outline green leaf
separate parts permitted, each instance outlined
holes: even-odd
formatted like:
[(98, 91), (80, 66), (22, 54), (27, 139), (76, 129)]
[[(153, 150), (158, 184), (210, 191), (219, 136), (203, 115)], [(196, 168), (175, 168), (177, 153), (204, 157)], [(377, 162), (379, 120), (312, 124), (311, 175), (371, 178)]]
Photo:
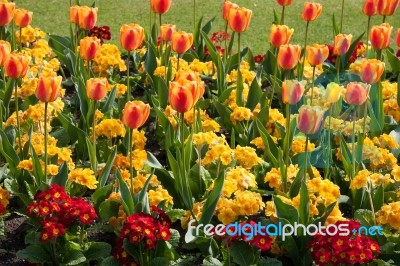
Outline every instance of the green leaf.
[(30, 261), (28, 262), (35, 263), (45, 264), (48, 263), (52, 265), (53, 261), (51, 257), (47, 251), (45, 250), (43, 245), (29, 245), (24, 249), (17, 252), (17, 257), (23, 260)]
[[(9, 109), (9, 106), (12, 94), (13, 94), (13, 90), (15, 85), (15, 79), (9, 78), (5, 86), (6, 86), (5, 89), (3, 97), (3, 103), (6, 109), (6, 111), (10, 110)], [(10, 115), (8, 112), (5, 113), (6, 117)]]
[(59, 168), (59, 171), (57, 175), (52, 178), (52, 184), (57, 184), (64, 187), (66, 185), (68, 178), (68, 166), (66, 162), (63, 162)]
[(11, 172), (15, 177), (19, 171), (17, 167), (20, 161), (19, 157), (12, 145), (10, 144), (9, 140), (3, 130), (0, 130), (0, 143), (1, 143), (0, 147), (0, 151), (3, 156), (8, 164)]
[(98, 212), (101, 219), (103, 221), (107, 222), (112, 217), (118, 217), (118, 215), (120, 204), (119, 202), (112, 200), (106, 200), (100, 203), (99, 202)]
[(264, 149), (272, 163), (275, 168), (279, 168), (280, 167), (280, 163), (276, 157), (274, 156), (279, 154), (279, 150), (278, 148), (271, 137), (268, 132), (258, 118), (256, 118), (256, 124), (260, 135), (262, 139), (265, 146), (265, 149)]
[(149, 213), (150, 211), (149, 203), (148, 198), (147, 190), (151, 180), (154, 174), (155, 169), (154, 168), (152, 172), (149, 176), (146, 181), (144, 185), (138, 194), (136, 199), (136, 203), (141, 203), (142, 209), (140, 210), (137, 211), (139, 212), (144, 212)]
[(89, 247), (84, 253), (85, 256), (87, 261), (98, 261), (103, 259), (104, 258), (109, 256), (111, 252), (112, 248), (110, 244), (103, 242), (91, 242), (90, 244), (89, 242)]
[(89, 158), (91, 165), (91, 169), (95, 169), (95, 165), (97, 169), (97, 160), (95, 150), (93, 144), (91, 142), (89, 137), (86, 137), (86, 142), (87, 148), (89, 152)]
[(205, 266), (221, 266), (223, 265), (222, 262), (217, 259), (212, 257), (213, 256), (207, 256), (207, 257), (203, 259), (202, 265)]
[(387, 59), (391, 67), (392, 72), (395, 73), (399, 73), (400, 71), (400, 60), (390, 49), (386, 49)]
[(151, 259), (150, 264), (150, 266), (166, 266), (170, 265), (168, 259), (163, 257), (158, 257)]
[(157, 67), (157, 62), (156, 57), (157, 59), (156, 53), (156, 49), (153, 43), (147, 42), (147, 53), (145, 61), (145, 68), (146, 72), (151, 76), (149, 77), (153, 77), (154, 72)]
[(304, 173), (305, 169), (301, 167), (297, 174), (292, 183), (290, 186), (289, 193), (290, 198), (293, 198), (297, 196), (300, 190), (301, 186), (303, 182)]
[(290, 223), (299, 222), (299, 215), (297, 210), (294, 206), (284, 203), (278, 196), (274, 195), (273, 198), (276, 209), (276, 211), (278, 218), (283, 219), (284, 219), (290, 222)]
[(264, 71), (268, 74), (273, 76), (275, 71), (275, 69), (277, 66), (277, 59), (275, 55), (273, 54), (271, 50), (268, 50), (265, 58), (262, 64), (263, 66)]
[(300, 193), (300, 201), (298, 211), (299, 209), (299, 217), (300, 223), (305, 225), (308, 224), (309, 216), (309, 204), (310, 198), (309, 200), (309, 195), (305, 181), (304, 180), (301, 182)]
[(256, 254), (249, 244), (245, 242), (241, 241), (235, 241), (234, 243), (233, 241), (229, 249), (230, 251), (231, 256), (234, 262), (241, 266), (246, 266), (254, 264), (257, 258), (256, 259)]
[(345, 56), (345, 60), (344, 62), (348, 63), (350, 58), (352, 55), (359, 41), (363, 38), (364, 34), (363, 32), (362, 34), (358, 36), (355, 40), (353, 40), (352, 44), (351, 44), (349, 49)]
[(114, 147), (109, 156), (105, 166), (102, 170), (99, 176), (99, 188), (104, 187), (107, 182), (109, 176), (115, 159), (117, 152), (117, 147)]
[(71, 248), (67, 249), (66, 250), (65, 255), (63, 258), (63, 263), (60, 264), (64, 266), (67, 266), (78, 265), (86, 261), (86, 259), (84, 255), (81, 251)]
[(237, 105), (241, 107), (244, 106), (244, 102), (243, 89), (244, 91), (243, 80), (242, 75), (240, 69), (238, 69), (237, 74), (237, 79), (236, 96), (236, 101)]
[(382, 184), (378, 186), (374, 193), (372, 199), (373, 197), (373, 204), (374, 210), (380, 210), (384, 203), (384, 185)]
[(109, 185), (96, 189), (96, 190), (92, 195), (91, 197), (93, 201), (94, 205), (98, 207), (99, 204), (108, 198), (108, 197), (111, 193), (113, 189), (113, 184), (109, 184)]
[(248, 97), (246, 104), (246, 107), (252, 110), (253, 110), (260, 101), (262, 94), (262, 92), (259, 84), (257, 78), (254, 78), (249, 90)]
[(121, 194), (121, 197), (124, 208), (128, 215), (130, 215), (134, 213), (134, 202), (133, 197), (127, 185), (123, 180), (119, 169), (117, 169), (116, 177), (117, 177), (119, 185), (119, 189)]
[(43, 183), (41, 182), (46, 183), (45, 177), (43, 171), (42, 172), (42, 167), (39, 159), (32, 145), (31, 144), (30, 152), (32, 157), (33, 169), (33, 175), (36, 183), (39, 188), (42, 184)]
[(106, 114), (110, 113), (115, 102), (116, 92), (116, 87), (114, 87), (111, 91), (106, 100), (105, 104), (102, 106), (101, 111), (102, 113)]
[(168, 215), (172, 222), (174, 222), (180, 219), (181, 218), (182, 218), (186, 211), (182, 209), (172, 209), (167, 211), (166, 212), (167, 216)]
[(281, 266), (283, 265), (281, 261), (275, 258), (266, 257), (262, 257), (260, 260), (258, 265), (261, 266)]
[(120, 264), (115, 261), (113, 256), (109, 256), (100, 263), (100, 266), (120, 266), (118, 265)]
[(213, 190), (211, 192), (207, 198), (203, 206), (202, 211), (202, 216), (199, 222), (199, 223), (204, 224), (209, 224), (214, 214), (216, 206), (220, 198), (222, 191), (224, 183), (224, 177), (222, 174), (221, 176), (217, 178), (214, 182)]

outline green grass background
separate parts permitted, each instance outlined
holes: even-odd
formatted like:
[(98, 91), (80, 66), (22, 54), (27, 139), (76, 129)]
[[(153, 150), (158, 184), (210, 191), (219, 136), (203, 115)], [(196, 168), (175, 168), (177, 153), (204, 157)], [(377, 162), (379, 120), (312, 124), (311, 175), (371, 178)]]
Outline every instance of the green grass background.
[[(97, 0), (96, 4), (99, 8), (98, 25), (110, 25), (112, 35), (112, 42), (118, 44), (119, 40), (119, 27), (125, 23), (137, 23), (141, 25), (147, 30), (149, 29), (149, 17), (150, 11), (149, 0)], [(247, 46), (251, 47), (255, 54), (264, 53), (268, 48), (269, 29), (273, 19), (273, 8), (277, 11), (280, 17), (281, 7), (273, 0), (236, 0), (235, 3), (253, 10), (253, 14), (248, 31), (242, 34), (242, 47)], [(28, 9), (34, 12), (32, 25), (41, 29), (50, 34), (69, 35), (69, 0), (15, 0), (17, 6)], [(308, 43), (333, 43), (332, 14), (336, 16), (338, 23), (340, 19), (341, 5), (341, 0), (318, 0), (324, 6), (321, 16), (315, 21), (310, 23)], [(163, 23), (177, 24), (177, 29), (193, 32), (193, 0), (172, 0), (172, 5), (168, 13), (163, 16)], [(364, 0), (345, 0), (345, 6), (343, 26), (343, 33), (351, 33), (355, 38), (367, 29), (367, 17), (361, 11)], [(294, 0), (292, 5), (286, 8), (285, 23), (295, 30), (291, 43), (303, 44), (306, 24), (301, 18), (301, 13), (305, 1)], [(197, 0), (197, 18), (203, 16), (205, 21), (215, 17), (212, 32), (224, 29), (225, 23), (222, 19), (221, 10), (222, 0)], [(400, 26), (400, 7), (393, 16), (386, 19), (394, 28), (392, 35), (394, 41), (396, 31)], [(374, 16), (371, 21), (371, 25), (380, 24), (383, 18), (379, 16)], [(81, 4), (91, 5), (94, 0), (81, 0)]]

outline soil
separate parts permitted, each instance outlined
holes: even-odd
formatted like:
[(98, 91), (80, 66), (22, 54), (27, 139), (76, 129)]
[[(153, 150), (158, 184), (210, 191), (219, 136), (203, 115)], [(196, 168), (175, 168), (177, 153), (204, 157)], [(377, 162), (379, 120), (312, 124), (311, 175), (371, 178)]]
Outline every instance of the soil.
[(16, 265), (24, 265), (23, 261), (17, 258), (16, 255), (17, 252), (25, 248), (24, 240), (26, 232), (28, 226), (25, 222), (27, 218), (11, 215), (5, 222), (5, 236), (2, 237), (0, 243), (0, 265), (9, 265), (7, 266)]

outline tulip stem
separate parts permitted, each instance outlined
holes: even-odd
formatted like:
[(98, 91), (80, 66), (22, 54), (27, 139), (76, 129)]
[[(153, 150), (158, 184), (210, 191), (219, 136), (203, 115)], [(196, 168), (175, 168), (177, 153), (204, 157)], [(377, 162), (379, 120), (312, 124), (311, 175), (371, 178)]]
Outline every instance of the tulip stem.
[(21, 136), (21, 132), (19, 114), (18, 97), (18, 81), (17, 79), (13, 80), (15, 81), (14, 86), (15, 90), (15, 94), (14, 98), (15, 102), (15, 106), (16, 118), (19, 143), (20, 157), (22, 160), (23, 158), (23, 152)]
[(342, 0), (342, 3), (341, 16), (340, 31), (341, 34), (342, 32), (343, 19), (344, 11), (344, 2), (346, 1)]
[[(278, 68), (278, 64), (275, 64), (273, 76), (272, 85), (271, 97), (268, 105), (268, 110), (267, 108), (268, 112), (270, 108), (271, 108), (274, 95), (275, 91), (275, 85), (276, 81), (275, 83)], [(277, 55), (279, 48), (275, 50), (275, 57), (277, 57)], [(267, 119), (269, 119), (268, 117)]]
[(22, 49), (22, 27), (20, 27), (19, 32), (19, 43), (20, 41), (19, 45), (20, 43), (19, 47), (19, 51), (23, 50)]
[(385, 16), (384, 14), (382, 23), (385, 23), (386, 19), (386, 14)]
[(328, 128), (328, 157), (327, 170), (328, 170), (326, 175), (325, 178), (329, 179), (330, 177), (331, 172), (330, 167), (330, 163), (332, 158), (331, 143), (331, 119), (333, 115), (333, 108), (332, 103), (331, 106), (329, 108)]
[(290, 143), (289, 145), (290, 137), (290, 107), (289, 103), (287, 104), (286, 105), (286, 144), (285, 163), (285, 175), (284, 173), (282, 184), (283, 192), (286, 193), (287, 179), (289, 163)]
[(305, 166), (304, 175), (304, 179), (305, 181), (307, 177), (308, 165), (309, 161), (308, 163), (308, 147), (309, 137), (307, 133), (306, 137), (305, 150)]
[(241, 33), (239, 31), (238, 36), (238, 71), (240, 71), (241, 55), (240, 42), (241, 38), (239, 37), (241, 37)]
[[(48, 102), (45, 102), (44, 115), (44, 164), (44, 173), (45, 181), (47, 181), (48, 165), (48, 140), (47, 121)], [(39, 186), (41, 185), (40, 183)]]
[(96, 122), (96, 114), (97, 104), (97, 100), (93, 100), (94, 103), (92, 104), (94, 105), (93, 112), (93, 120), (92, 137), (93, 144), (94, 156), (95, 156), (94, 161), (93, 170), (96, 177), (97, 174), (97, 160), (96, 143), (96, 136), (95, 132)]
[(128, 51), (127, 60), (127, 102), (130, 101), (131, 96), (130, 79), (130, 59), (131, 53), (132, 52)]
[(130, 128), (129, 131), (129, 153), (130, 171), (130, 180), (131, 190), (131, 194), (134, 195), (133, 177), (133, 168), (132, 164), (133, 156), (132, 152), (133, 140), (133, 129)]
[(179, 71), (179, 66), (180, 58), (180, 54), (178, 54), (177, 58), (178, 56), (177, 61), (177, 70), (175, 71)]
[(301, 74), (298, 78), (301, 80), (303, 77), (305, 62), (306, 58), (305, 56), (307, 43), (308, 33), (309, 26), (309, 22), (308, 20), (306, 24), (305, 39), (303, 51), (303, 60), (301, 70)]
[(376, 221), (375, 212), (373, 201), (371, 193), (372, 193), (372, 184), (370, 179), (369, 178), (366, 191), (368, 195), (370, 205), (371, 209), (372, 218), (373, 220), (373, 224), (376, 225)]
[(151, 2), (149, 1), (150, 12), (149, 15), (149, 27), (150, 25), (149, 30), (149, 40), (151, 39), (152, 33), (152, 11)]
[(313, 103), (313, 96), (314, 86), (314, 82), (315, 74), (316, 66), (313, 66), (312, 80), (311, 89), (311, 98), (310, 103), (311, 107)]
[[(224, 46), (224, 63), (226, 62), (228, 53), (227, 48), (228, 48), (227, 45), (227, 39), (225, 36), (224, 44), (225, 48)], [(227, 34), (228, 28), (228, 21), (226, 21), (225, 26), (225, 34)]]
[(193, 0), (193, 25), (195, 29), (196, 26), (196, 0)]
[(341, 64), (340, 60), (341, 62), (340, 58), (341, 59), (340, 55), (338, 55), (337, 58), (336, 66), (337, 70), (337, 83), (340, 84), (340, 68)]
[(366, 45), (366, 58), (368, 58), (369, 42), (369, 34), (370, 26), (371, 16), (368, 16), (367, 31), (366, 38), (367, 36)]
[(357, 115), (357, 111), (355, 108), (354, 113), (353, 121), (352, 136), (352, 180), (355, 176), (355, 158), (355, 127)]
[(285, 6), (282, 6), (282, 10), (281, 17), (280, 25), (283, 25), (284, 23), (285, 10)]

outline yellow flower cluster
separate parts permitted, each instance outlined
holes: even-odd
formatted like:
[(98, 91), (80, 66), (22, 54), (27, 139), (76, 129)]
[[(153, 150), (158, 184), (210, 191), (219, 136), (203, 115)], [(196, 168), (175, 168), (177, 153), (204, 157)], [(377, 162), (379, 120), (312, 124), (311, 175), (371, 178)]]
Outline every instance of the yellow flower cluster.
[(233, 156), (236, 161), (236, 163), (245, 168), (246, 169), (250, 169), (262, 162), (262, 159), (258, 157), (254, 148), (250, 147), (242, 147), (238, 144), (233, 152)]
[[(395, 180), (391, 178), (391, 174), (372, 173), (368, 170), (365, 169), (358, 172), (355, 177), (351, 180), (350, 185), (350, 189), (357, 189), (366, 188), (369, 183), (372, 187), (376, 187), (382, 184), (386, 186), (390, 184), (395, 182)], [(396, 167), (395, 169), (391, 172), (395, 171)]]
[[(0, 185), (0, 203), (4, 208), (5, 209), (9, 203), (9, 201), (10, 193), (5, 189), (3, 189)], [(1, 212), (0, 214), (1, 216)]]
[(363, 64), (366, 59), (364, 58), (357, 58), (354, 62), (350, 64), (349, 69), (350, 72), (358, 75), (360, 74), (362, 67)]
[(124, 137), (126, 133), (126, 130), (124, 125), (120, 119), (105, 119), (96, 125), (95, 130), (96, 136), (103, 136), (109, 139), (119, 137)]
[(116, 98), (120, 98), (122, 96), (126, 94), (127, 90), (127, 86), (124, 84), (116, 83), (118, 84), (113, 84), (109, 85), (108, 90), (109, 92), (115, 88), (116, 88)]
[(95, 64), (94, 70), (95, 74), (100, 72), (102, 76), (103, 76), (107, 75), (106, 71), (110, 69), (117, 68), (121, 71), (125, 71), (128, 69), (127, 68), (124, 61), (123, 61), (121, 57), (121, 53), (116, 45), (112, 44), (103, 44), (99, 49), (94, 60)]
[(391, 83), (388, 81), (384, 81), (380, 84), (382, 84), (382, 92), (384, 100), (384, 111), (385, 115), (391, 115), (396, 122), (400, 122), (400, 108), (397, 102), (397, 83)]
[[(264, 178), (264, 182), (268, 184), (270, 188), (281, 189), (282, 182), (280, 169), (274, 168), (272, 168), (266, 175)], [(296, 177), (299, 170), (297, 165), (295, 165), (291, 164), (287, 169), (287, 181), (290, 185), (292, 183), (294, 178)]]
[[(30, 43), (32, 43), (38, 40), (46, 37), (46, 34), (38, 28), (34, 28), (29, 25), (29, 26), (22, 28), (22, 33), (21, 35), (19, 30), (15, 32), (16, 39), (17, 43), (21, 43), (21, 40), (23, 44)], [(22, 35), (22, 39), (21, 37)]]
[[(202, 165), (208, 165), (215, 161), (220, 160), (220, 161), (223, 165), (227, 165), (231, 163), (232, 159), (232, 152), (223, 134), (221, 137), (215, 135), (215, 133), (210, 134), (204, 133), (205, 140), (209, 140), (210, 141), (206, 143), (209, 144), (208, 150), (202, 160)], [(212, 134), (216, 137), (215, 138), (210, 140), (211, 139), (206, 139), (213, 135)], [(196, 136), (196, 143), (199, 143), (199, 137)]]
[(236, 107), (230, 115), (230, 119), (233, 124), (236, 125), (237, 122), (248, 121), (249, 121), (252, 115), (252, 114), (251, 110), (245, 107)]
[[(240, 70), (242, 77), (243, 84), (244, 83), (250, 86), (256, 76), (256, 74), (254, 71), (250, 70), (250, 66), (248, 62), (246, 61), (242, 61), (240, 66)], [(230, 82), (236, 83), (238, 74), (237, 69), (233, 69), (226, 77), (226, 81), (229, 83), (232, 83)]]
[(381, 148), (395, 149), (399, 148), (399, 145), (392, 135), (383, 134), (378, 137), (374, 137), (372, 141), (373, 141), (375, 145)]
[[(351, 136), (353, 133), (353, 121), (347, 121), (340, 119), (332, 117), (331, 116), (330, 122), (330, 126), (331, 130), (343, 133), (346, 136)], [(355, 129), (356, 134), (359, 133), (363, 133), (364, 118), (359, 118), (361, 119), (356, 120)], [(369, 132), (370, 118), (371, 117), (367, 116), (366, 121), (366, 132)], [(329, 128), (329, 116), (327, 116), (324, 123), (324, 128), (327, 129)]]
[(400, 203), (398, 200), (397, 202), (393, 202), (388, 204), (383, 205), (380, 210), (376, 213), (377, 217), (376, 221), (377, 221), (378, 224), (387, 224), (393, 228), (394, 229), (398, 231), (400, 230), (400, 218), (399, 220), (400, 214)]
[[(32, 173), (34, 169), (33, 168), (33, 163), (32, 158), (31, 158), (24, 160), (20, 161), (17, 167), (18, 169), (22, 169)], [(49, 177), (50, 176), (54, 176), (58, 174), (58, 166), (53, 164), (49, 164), (47, 168)], [(40, 160), (40, 161), (42, 172), (44, 172), (44, 161)]]
[[(230, 169), (226, 172), (223, 190), (222, 195), (227, 198), (230, 198), (234, 192), (241, 190), (245, 190), (251, 188), (257, 188), (257, 185), (254, 174), (251, 173), (247, 170), (242, 167), (238, 166), (238, 167)], [(212, 184), (209, 189), (210, 191), (213, 187), (213, 186)]]
[(212, 61), (203, 62), (199, 61), (201, 60), (195, 59), (188, 65), (189, 69), (200, 74), (205, 75), (210, 75), (214, 73), (216, 69)]
[[(197, 220), (199, 220), (202, 216), (202, 209), (204, 205), (204, 201), (200, 202), (198, 202), (194, 203), (193, 208), (193, 213)], [(181, 225), (183, 229), (187, 229), (189, 221), (192, 219), (193, 219), (192, 214), (188, 209), (184, 214), (181, 219)]]
[(284, 127), (285, 125), (285, 118), (281, 112), (277, 109), (270, 109), (269, 112), (269, 119), (267, 124), (266, 127), (267, 132), (272, 136), (279, 138), (280, 136), (279, 130), (277, 128), (276, 123), (278, 123)]
[[(238, 106), (236, 102), (236, 89), (232, 90), (229, 96), (224, 102), (224, 104), (230, 108), (231, 110), (235, 110)], [(246, 84), (243, 84), (244, 88), (242, 93), (244, 102), (246, 102), (248, 98), (249, 88), (250, 87)]]
[[(108, 221), (111, 226), (112, 226), (114, 230), (116, 230), (123, 225), (127, 217), (127, 214), (125, 213), (123, 205), (121, 204), (119, 207), (118, 211), (118, 215), (117, 217), (115, 216), (110, 217), (109, 221)], [(106, 200), (115, 200), (112, 198), (110, 198), (112, 194), (114, 196), (115, 194), (120, 195), (116, 193), (112, 193), (108, 199)]]
[[(300, 153), (305, 152), (306, 147), (306, 138), (304, 137), (296, 136), (293, 140), (291, 149), (292, 153), (292, 155), (295, 155)], [(307, 149), (308, 151), (312, 151), (315, 150), (315, 144), (309, 141), (308, 139), (308, 145)]]
[(79, 185), (85, 186), (90, 189), (96, 189), (98, 181), (97, 181), (93, 171), (91, 169), (87, 168), (83, 169), (84, 168), (77, 168), (70, 171), (70, 172), (68, 176), (68, 181), (74, 183), (81, 184)]
[(173, 200), (172, 196), (169, 195), (168, 191), (161, 186), (159, 186), (154, 190), (149, 190), (148, 193), (149, 202), (150, 206), (154, 205), (156, 206), (163, 201), (166, 207), (174, 205), (173, 204)]

